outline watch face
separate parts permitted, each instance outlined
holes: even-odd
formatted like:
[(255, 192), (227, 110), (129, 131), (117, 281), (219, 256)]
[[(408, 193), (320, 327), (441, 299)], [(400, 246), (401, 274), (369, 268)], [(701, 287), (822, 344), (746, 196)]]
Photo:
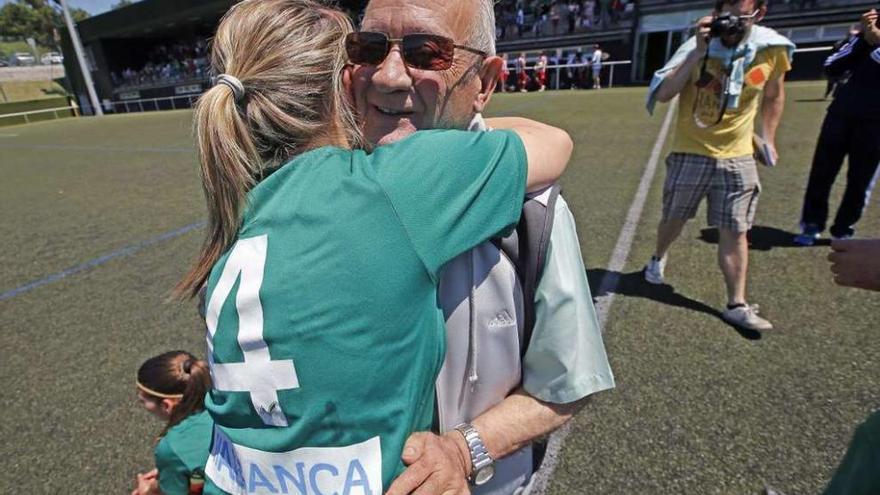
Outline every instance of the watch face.
[(494, 465), (491, 465), (479, 470), (475, 475), (474, 480), (474, 484), (478, 486), (482, 485), (486, 483), (491, 480), (495, 473), (495, 469)]

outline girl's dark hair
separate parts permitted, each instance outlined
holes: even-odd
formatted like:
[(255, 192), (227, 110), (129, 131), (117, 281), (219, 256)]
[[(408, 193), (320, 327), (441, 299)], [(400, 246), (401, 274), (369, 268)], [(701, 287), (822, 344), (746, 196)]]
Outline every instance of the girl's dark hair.
[(139, 387), (144, 393), (153, 397), (158, 401), (164, 398), (155, 393), (163, 395), (180, 396), (180, 401), (171, 412), (168, 422), (160, 435), (164, 436), (169, 430), (189, 416), (203, 410), (205, 395), (211, 387), (210, 373), (206, 362), (185, 351), (170, 351), (149, 359), (140, 366), (137, 375), (137, 380)]

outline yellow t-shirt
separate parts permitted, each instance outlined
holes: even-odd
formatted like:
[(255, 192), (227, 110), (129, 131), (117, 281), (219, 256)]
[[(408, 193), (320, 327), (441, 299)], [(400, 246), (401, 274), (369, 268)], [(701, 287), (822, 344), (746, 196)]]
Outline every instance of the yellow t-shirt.
[[(689, 83), (680, 94), (676, 137), (672, 148), (673, 152), (696, 154), (721, 159), (750, 155), (754, 152), (752, 140), (755, 119), (760, 105), (762, 91), (767, 81), (778, 79), (791, 69), (787, 48), (782, 46), (765, 49), (757, 54), (754, 61), (745, 71), (744, 84), (737, 109), (728, 108), (721, 122), (704, 130), (697, 126), (693, 114), (702, 115), (702, 121), (709, 125), (716, 121), (723, 94), (722, 77), (725, 69), (721, 60), (709, 59), (706, 69), (713, 79), (700, 90), (697, 86), (702, 62), (693, 69)], [(699, 98), (696, 107), (694, 102)]]

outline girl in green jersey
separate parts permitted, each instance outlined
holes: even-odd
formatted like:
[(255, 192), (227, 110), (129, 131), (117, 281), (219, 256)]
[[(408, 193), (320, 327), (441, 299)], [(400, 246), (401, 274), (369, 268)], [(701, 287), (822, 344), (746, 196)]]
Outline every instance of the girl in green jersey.
[(171, 351), (149, 359), (142, 364), (138, 371), (136, 384), (138, 401), (148, 411), (165, 422), (154, 451), (156, 468), (149, 472), (137, 475), (137, 487), (131, 495), (163, 494), (168, 495), (188, 495), (201, 493), (205, 465), (209, 454), (213, 423), (204, 408), (205, 395), (210, 387), (211, 381), (207, 363), (184, 351)]
[[(445, 355), (445, 328), (437, 300), (438, 276), (448, 261), (517, 224), (526, 190), (545, 187), (559, 178), (571, 156), (572, 144), (567, 132), (524, 119), (495, 119), (493, 132), (426, 131), (368, 152), (362, 149), (358, 121), (349, 98), (352, 69), (348, 56), (366, 62), (383, 56), (374, 38), (348, 38), (360, 51), (346, 53), (346, 38), (353, 30), (347, 15), (310, 0), (246, 0), (233, 6), (221, 21), (212, 45), (212, 67), (218, 82), (200, 98), (194, 117), (208, 216), (207, 237), (195, 265), (178, 286), (179, 293), (194, 296), (206, 285), (207, 356), (214, 382), (204, 404), (216, 423), (207, 467), (205, 493), (381, 494), (404, 469), (400, 457), (406, 438), (415, 431), (428, 431), (432, 423), (435, 380)], [(437, 34), (424, 33), (401, 41), (385, 40), (421, 70), (446, 71), (454, 64), (478, 65), (487, 55)]]

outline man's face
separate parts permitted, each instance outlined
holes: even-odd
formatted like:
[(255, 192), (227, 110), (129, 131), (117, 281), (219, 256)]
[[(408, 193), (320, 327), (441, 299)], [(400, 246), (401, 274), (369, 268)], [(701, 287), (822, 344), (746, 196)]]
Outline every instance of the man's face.
[(741, 35), (720, 38), (725, 46), (737, 46), (745, 37), (750, 31), (753, 26), (762, 19), (766, 11), (765, 7), (758, 10), (756, 0), (739, 0), (731, 2), (724, 2), (722, 9), (716, 14), (728, 13), (732, 15), (740, 17), (745, 16), (751, 16), (757, 12), (755, 16), (745, 20), (745, 31)]
[[(399, 140), (418, 130), (437, 128), (466, 128), (473, 117), (475, 101), (481, 90), (481, 81), (478, 76), (482, 60), (479, 55), (456, 48), (452, 68), (442, 71), (431, 71), (415, 69), (405, 65), (399, 46), (395, 43), (384, 61), (378, 66), (360, 66), (355, 69), (353, 83), (355, 104), (363, 122), (364, 136), (372, 145), (385, 145)], [(460, 0), (372, 0), (369, 4), (361, 27), (362, 31), (380, 32), (397, 39), (409, 34), (423, 33), (440, 35), (453, 39), (456, 44), (468, 45), (466, 38), (476, 17), (476, 2)]]

